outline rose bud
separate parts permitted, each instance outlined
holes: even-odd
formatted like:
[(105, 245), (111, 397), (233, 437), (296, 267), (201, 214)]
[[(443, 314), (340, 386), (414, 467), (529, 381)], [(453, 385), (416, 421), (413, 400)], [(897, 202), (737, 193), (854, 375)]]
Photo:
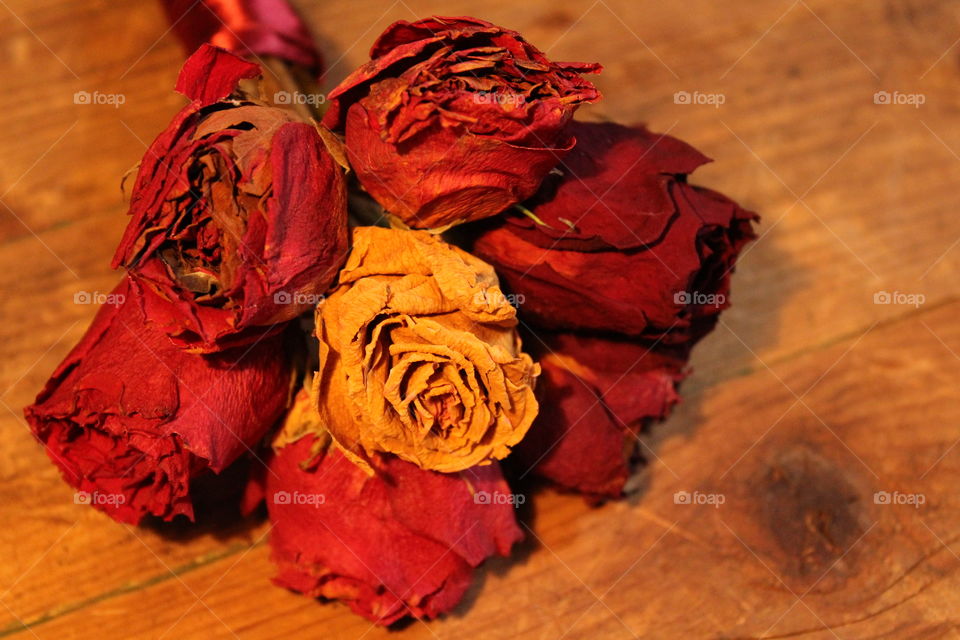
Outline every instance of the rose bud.
[(526, 437), (507, 461), (519, 478), (530, 474), (546, 479), (559, 487), (579, 492), (597, 499), (620, 496), (635, 463), (640, 457), (638, 434), (649, 423), (665, 418), (679, 398), (675, 389), (682, 377), (687, 355), (681, 350), (644, 345), (633, 339), (606, 335), (602, 337), (562, 333), (543, 333), (537, 334), (544, 342), (537, 345), (544, 355), (538, 359), (544, 370), (536, 388), (541, 411)]
[[(512, 545), (522, 538), (513, 506), (519, 496), (512, 495), (496, 463), (448, 475), (424, 470), (391, 456), (375, 456), (370, 460), (376, 474), (368, 476), (311, 427), (295, 429), (301, 432), (314, 431), (277, 450), (263, 478), (271, 526), (270, 541), (273, 559), (279, 568), (274, 583), (309, 596), (342, 600), (356, 613), (385, 626), (405, 617), (432, 618), (455, 607), (470, 585), (474, 568), (494, 554), (507, 555)], [(309, 400), (304, 394), (299, 401), (306, 406)]]
[(580, 103), (597, 101), (601, 94), (581, 74), (600, 72), (599, 64), (553, 62), (516, 32), (471, 17), (447, 18), (435, 17), (410, 23), (403, 21), (391, 25), (372, 46), (371, 61), (358, 69), (329, 94), (330, 108), (323, 122), (331, 128), (344, 131), (349, 160), (362, 186), (388, 211), (411, 228), (439, 228), (491, 216), (532, 195), (544, 177), (576, 143), (565, 127)]
[(693, 148), (673, 138), (611, 123), (575, 123), (571, 129), (579, 142), (560, 167), (529, 205), (529, 215), (512, 214), (491, 222), (476, 234), (471, 250), (494, 266), (508, 289), (523, 300), (523, 314), (531, 323), (548, 328), (608, 330), (672, 344), (694, 341), (711, 330), (720, 311), (728, 306), (730, 275), (740, 250), (755, 237), (751, 224), (759, 218), (718, 193), (686, 184), (686, 175), (708, 160)]
[(164, 334), (145, 324), (135, 292), (125, 277), (103, 305), (80, 343), (68, 354), (25, 414), (33, 432), (68, 483), (77, 489), (76, 500), (96, 507), (117, 520), (135, 525), (148, 514), (169, 520), (181, 514), (193, 519), (192, 484), (210, 471), (219, 473), (249, 450), (281, 416), (288, 398), (292, 371), (280, 336), (269, 336), (245, 348), (208, 356), (192, 355), (174, 346)]
[(194, 352), (210, 352), (255, 341), (264, 330), (281, 330), (280, 324), (311, 308), (333, 280), (346, 252), (346, 196), (342, 171), (328, 153), (314, 125), (298, 121), (294, 113), (266, 106), (236, 90), (238, 80), (259, 76), (259, 68), (208, 44), (188, 59), (176, 88), (193, 100), (151, 146), (142, 161), (132, 195), (129, 224), (113, 261), (113, 267), (125, 266), (141, 292), (145, 315), (178, 345)]
[(516, 313), (498, 287), (497, 278), (491, 266), (427, 233), (360, 226), (353, 230), (353, 248), (336, 286), (316, 311), (316, 333), (319, 340), (320, 370), (316, 378), (319, 412), (335, 441), (361, 466), (373, 452), (392, 453), (423, 468), (445, 472), (457, 471), (504, 457), (523, 437), (538, 411), (532, 388), (540, 369), (521, 349)]
[(161, 0), (172, 29), (183, 45), (188, 56), (207, 42), (243, 57), (273, 56), (301, 66), (318, 75), (322, 69), (322, 58), (303, 22), (286, 0)]

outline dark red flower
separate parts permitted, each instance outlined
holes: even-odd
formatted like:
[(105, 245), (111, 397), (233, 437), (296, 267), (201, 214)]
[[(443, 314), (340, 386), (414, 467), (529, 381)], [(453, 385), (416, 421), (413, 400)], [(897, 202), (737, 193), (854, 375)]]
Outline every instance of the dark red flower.
[(59, 366), (33, 404), (24, 410), (29, 425), (67, 482), (78, 490), (76, 501), (91, 504), (119, 521), (135, 524), (150, 514), (169, 520), (180, 514), (193, 518), (191, 484), (209, 471), (218, 473), (248, 451), (282, 415), (288, 396), (292, 371), (280, 336), (269, 336), (245, 348), (206, 356), (188, 354), (171, 344), (167, 337), (144, 323), (136, 293), (125, 278), (98, 313), (82, 340)]
[(599, 72), (600, 65), (583, 63), (554, 63), (515, 32), (472, 17), (446, 18), (436, 17), (410, 23), (401, 21), (388, 28), (372, 46), (371, 61), (357, 70), (329, 95), (332, 101), (324, 123), (345, 133), (349, 160), (363, 187), (387, 210), (411, 228), (437, 228), (490, 216), (533, 194), (545, 176), (575, 144), (565, 127), (580, 103), (596, 101), (600, 93), (581, 74)]
[(323, 68), (322, 58), (305, 26), (286, 0), (161, 0), (173, 30), (180, 39), (189, 56), (206, 42), (245, 57), (274, 56), (302, 66), (319, 75)]
[(675, 386), (684, 378), (686, 355), (684, 349), (669, 349), (641, 343), (632, 338), (540, 332), (537, 338), (528, 338), (528, 344), (536, 344), (543, 373), (536, 390), (541, 411), (527, 435), (507, 461), (518, 476), (534, 475), (544, 478), (561, 487), (599, 498), (620, 496), (634, 463), (643, 457), (637, 436), (646, 425), (666, 417), (679, 399)]
[(134, 278), (148, 320), (166, 332), (176, 344), (192, 351), (209, 352), (254, 341), (267, 328), (274, 327), (313, 307), (331, 283), (346, 254), (346, 196), (342, 171), (329, 154), (314, 126), (298, 120), (292, 112), (266, 106), (236, 89), (239, 80), (259, 76), (259, 68), (219, 49), (206, 45), (187, 61), (176, 88), (193, 100), (152, 144), (140, 166), (130, 205), (131, 219), (112, 263), (125, 266)]
[(273, 527), (271, 531), (272, 556), (279, 570), (274, 583), (310, 596), (342, 600), (356, 613), (385, 626), (407, 616), (430, 619), (455, 607), (469, 587), (474, 568), (492, 555), (507, 555), (512, 545), (522, 538), (509, 498), (510, 492), (496, 463), (453, 474), (426, 471), (392, 456), (377, 457), (374, 476), (369, 476), (334, 448), (322, 447), (312, 434), (280, 449), (269, 463), (269, 471), (265, 473), (267, 506)]
[(571, 128), (579, 143), (528, 205), (531, 215), (512, 213), (483, 225), (471, 247), (478, 256), (494, 265), (506, 288), (522, 300), (521, 315), (532, 323), (546, 328), (608, 330), (672, 344), (696, 340), (711, 329), (720, 311), (728, 306), (730, 275), (739, 252), (755, 236), (751, 225), (758, 217), (717, 192), (687, 184), (686, 175), (708, 160), (687, 144), (669, 137), (611, 123), (575, 123)]

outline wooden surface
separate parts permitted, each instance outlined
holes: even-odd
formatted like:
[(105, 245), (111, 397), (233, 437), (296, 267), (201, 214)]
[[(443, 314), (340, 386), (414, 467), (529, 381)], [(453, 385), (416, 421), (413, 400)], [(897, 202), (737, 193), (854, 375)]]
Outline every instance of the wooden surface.
[[(265, 522), (133, 529), (77, 504), (26, 429), (20, 413), (90, 321), (96, 309), (72, 302), (77, 291), (108, 291), (118, 277), (107, 266), (126, 219), (119, 182), (182, 102), (170, 89), (183, 56), (152, 1), (1, 0), (2, 135), (0, 139), (0, 309), (0, 638), (692, 638), (927, 639), (960, 637), (960, 445), (960, 303), (956, 274), (960, 261), (960, 142), (958, 84), (960, 6), (931, 0), (857, 2), (824, 0), (663, 3), (631, 0), (386, 2), (339, 0), (297, 1), (322, 44), (336, 82), (362, 61), (373, 38), (391, 21), (435, 14), (473, 14), (519, 30), (556, 59), (601, 61), (607, 69), (597, 81), (606, 98), (583, 115), (643, 122), (689, 141), (718, 161), (697, 172), (694, 182), (721, 190), (763, 215), (762, 238), (743, 257), (733, 286), (734, 307), (697, 351), (681, 408), (649, 440), (651, 463), (639, 478), (640, 491), (628, 501), (592, 509), (575, 497), (543, 493), (524, 517), (530, 535), (515, 558), (489, 563), (464, 603), (449, 617), (389, 634), (336, 605), (322, 605), (271, 586)], [(123, 106), (73, 104), (77, 90), (124, 94)], [(677, 90), (725, 96), (720, 107), (674, 103)], [(925, 96), (922, 106), (875, 104), (877, 90)], [(720, 506), (675, 504), (677, 490), (724, 496)], [(922, 306), (873, 303), (878, 291), (924, 295)], [(877, 491), (924, 496), (922, 506), (875, 503)]]

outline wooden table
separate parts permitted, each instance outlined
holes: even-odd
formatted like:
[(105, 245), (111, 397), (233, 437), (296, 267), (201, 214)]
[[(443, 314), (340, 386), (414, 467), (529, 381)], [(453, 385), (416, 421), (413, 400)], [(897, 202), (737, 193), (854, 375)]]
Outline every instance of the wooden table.
[[(474, 14), (519, 30), (556, 59), (601, 61), (607, 69), (597, 81), (606, 98), (583, 115), (646, 123), (695, 144), (718, 161), (697, 172), (694, 181), (720, 190), (763, 214), (762, 237), (742, 258), (733, 289), (734, 307), (696, 353), (681, 408), (647, 441), (652, 452), (635, 497), (594, 509), (575, 497), (544, 493), (527, 516), (528, 540), (514, 559), (488, 563), (463, 604), (446, 619), (388, 634), (334, 604), (323, 605), (272, 586), (263, 520), (202, 527), (129, 528), (72, 501), (72, 493), (27, 431), (20, 412), (83, 331), (96, 309), (73, 302), (76, 291), (108, 291), (118, 277), (107, 265), (126, 221), (120, 181), (183, 101), (171, 89), (183, 56), (154, 3), (98, 0), (4, 0), (0, 5), (3, 134), (0, 138), (0, 309), (0, 514), (0, 637), (27, 638), (696, 638), (960, 638), (960, 446), (960, 304), (956, 274), (960, 265), (960, 142), (958, 86), (960, 6), (937, 1), (871, 2), (811, 0), (664, 3), (630, 0), (433, 1), (303, 0), (296, 3), (323, 44), (334, 83), (363, 61), (371, 41), (390, 21), (434, 14)], [(677, 490), (723, 494), (721, 506), (674, 504)], [(121, 106), (73, 103), (77, 90), (125, 96)], [(723, 105), (684, 104), (673, 99), (676, 91), (723, 96)], [(921, 296), (878, 305), (877, 292)], [(924, 104), (877, 104), (878, 90), (897, 100)], [(924, 504), (892, 504), (907, 495)]]

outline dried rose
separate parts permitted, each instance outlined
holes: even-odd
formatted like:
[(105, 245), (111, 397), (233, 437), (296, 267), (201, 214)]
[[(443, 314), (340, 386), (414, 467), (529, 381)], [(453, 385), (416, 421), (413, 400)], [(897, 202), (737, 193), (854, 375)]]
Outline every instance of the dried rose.
[(220, 47), (240, 56), (249, 57), (272, 56), (300, 65), (316, 74), (320, 73), (323, 66), (321, 56), (304, 24), (286, 0), (161, 0), (173, 30), (181, 41), (189, 55), (206, 43)]
[(353, 230), (353, 249), (336, 286), (316, 311), (317, 336), (320, 343), (320, 370), (316, 379), (320, 415), (335, 440), (359, 463), (375, 452), (392, 453), (423, 468), (450, 473), (504, 457), (524, 435), (538, 411), (532, 388), (540, 368), (521, 350), (516, 313), (498, 287), (496, 275), (489, 265), (425, 232), (362, 227)]
[[(310, 596), (343, 600), (354, 612), (385, 626), (403, 617), (432, 618), (455, 607), (469, 587), (474, 568), (493, 555), (507, 555), (512, 545), (522, 538), (511, 504), (517, 502), (495, 464), (469, 469), (456, 474), (443, 474), (424, 470), (391, 456), (375, 456), (371, 459), (376, 475), (369, 476), (353, 464), (337, 449), (309, 434), (278, 448), (262, 478), (270, 518), (272, 558), (279, 568), (274, 583)], [(299, 417), (286, 422), (301, 434), (313, 429), (294, 424), (314, 408), (306, 394), (299, 396)]]
[(599, 498), (620, 496), (634, 464), (640, 457), (638, 434), (649, 423), (665, 418), (679, 398), (675, 388), (683, 377), (686, 355), (685, 351), (642, 344), (634, 339), (606, 335), (601, 337), (562, 333), (539, 332), (537, 340), (529, 340), (543, 355), (539, 359), (543, 372), (536, 390), (542, 412), (507, 462), (521, 477), (531, 473), (562, 487)]
[(316, 129), (287, 111), (265, 106), (235, 92), (239, 79), (259, 76), (259, 68), (215, 47), (205, 46), (185, 63), (177, 88), (193, 100), (152, 144), (140, 166), (130, 205), (131, 219), (112, 264), (125, 266), (134, 278), (149, 321), (168, 333), (175, 343), (192, 351), (209, 352), (254, 341), (267, 328), (275, 327), (311, 308), (331, 283), (346, 254), (346, 197), (342, 172), (325, 147)]
[(529, 205), (530, 215), (513, 214), (489, 223), (476, 237), (471, 250), (495, 266), (506, 287), (522, 301), (523, 316), (538, 325), (549, 328), (606, 330), (674, 343), (694, 341), (712, 328), (720, 311), (728, 306), (730, 276), (738, 254), (754, 236), (752, 224), (758, 217), (716, 192), (686, 184), (686, 175), (708, 159), (677, 139), (611, 123), (575, 123), (571, 130), (580, 142), (558, 170), (563, 174), (547, 181)]
[(76, 496), (120, 521), (135, 524), (149, 514), (168, 520), (180, 514), (193, 518), (191, 491), (194, 481), (211, 471), (219, 473), (255, 445), (282, 415), (288, 397), (292, 370), (280, 336), (269, 336), (246, 348), (206, 356), (192, 355), (174, 347), (163, 333), (145, 325), (136, 293), (126, 277), (107, 300), (116, 303), (102, 307), (84, 337), (60, 365), (25, 414), (33, 432), (67, 481), (80, 492)]
[(371, 59), (330, 93), (331, 105), (324, 122), (332, 128), (345, 131), (349, 160), (363, 187), (387, 210), (410, 228), (438, 228), (494, 215), (533, 194), (546, 174), (576, 143), (565, 127), (580, 103), (596, 101), (600, 93), (580, 74), (598, 72), (600, 65), (583, 63), (555, 63), (513, 31), (473, 18), (431, 18), (410, 23), (401, 21), (386, 29), (371, 49)]

